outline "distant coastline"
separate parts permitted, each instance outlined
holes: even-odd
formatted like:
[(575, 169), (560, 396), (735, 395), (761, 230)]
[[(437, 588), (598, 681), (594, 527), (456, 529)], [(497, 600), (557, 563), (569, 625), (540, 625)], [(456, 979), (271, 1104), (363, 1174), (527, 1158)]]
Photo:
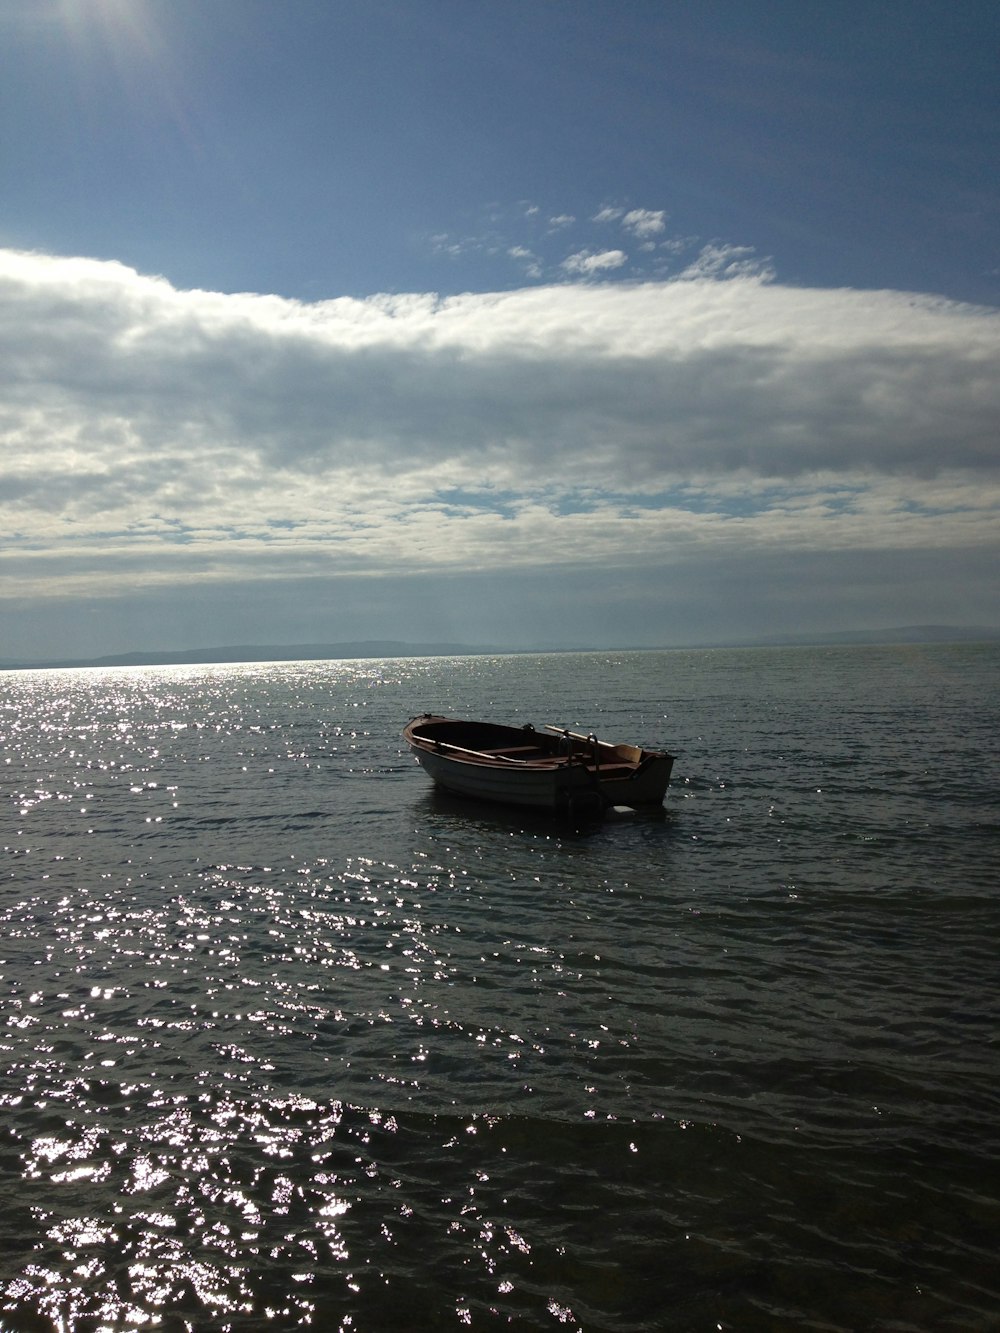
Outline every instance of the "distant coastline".
[(366, 640), (339, 643), (223, 646), (201, 649), (122, 653), (88, 659), (0, 660), (0, 671), (84, 668), (222, 664), (418, 657), (463, 656), (593, 651), (657, 651), (738, 648), (905, 645), (990, 642), (1000, 642), (1000, 627), (930, 625), (779, 636), (721, 642), (649, 645), (594, 645), (532, 646), (474, 645), (448, 642), (416, 643), (397, 640)]

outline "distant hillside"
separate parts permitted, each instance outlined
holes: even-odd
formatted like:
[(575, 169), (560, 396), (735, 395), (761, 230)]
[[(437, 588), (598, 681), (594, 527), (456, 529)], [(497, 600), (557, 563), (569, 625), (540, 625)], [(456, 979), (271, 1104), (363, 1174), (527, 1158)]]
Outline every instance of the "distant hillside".
[[(655, 645), (616, 645), (586, 644), (557, 648), (541, 646), (512, 648), (500, 645), (473, 645), (446, 642), (417, 643), (395, 640), (366, 640), (332, 644), (244, 645), (188, 650), (124, 653), (89, 659), (18, 661), (0, 660), (0, 670), (227, 664), (247, 662), (341, 660), (375, 658), (461, 656), (518, 652), (654, 650)], [(976, 642), (1000, 642), (1000, 628), (947, 626), (912, 626), (875, 630), (863, 630), (781, 636), (716, 643), (659, 645), (663, 648), (762, 647), (794, 646), (961, 643)]]
[(456, 656), (507, 651), (495, 646), (476, 647), (455, 643), (410, 643), (394, 640), (368, 640), (333, 644), (241, 645), (188, 650), (124, 653), (89, 659), (73, 659), (24, 662), (0, 662), (1, 669), (51, 669), (85, 667), (224, 664), (246, 662), (301, 661), (426, 656)]
[(754, 641), (759, 646), (817, 646), (827, 644), (859, 645), (979, 642), (1000, 642), (1000, 629), (977, 626), (955, 626), (925, 625), (873, 630), (858, 630), (770, 637)]

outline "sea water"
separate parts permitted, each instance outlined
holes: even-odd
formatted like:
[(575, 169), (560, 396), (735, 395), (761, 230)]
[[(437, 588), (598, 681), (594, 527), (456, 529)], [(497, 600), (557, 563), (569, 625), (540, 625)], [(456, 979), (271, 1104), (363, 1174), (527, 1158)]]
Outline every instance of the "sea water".
[[(983, 1330), (1000, 1328), (1000, 864), (998, 648), (965, 646), (566, 654), (6, 673), (0, 677), (0, 974), (4, 993), (0, 1054), (0, 1326), (1, 1330), (519, 1329), (646, 1330)], [(668, 749), (678, 757), (664, 810), (579, 827), (437, 794), (399, 739), (405, 720), (423, 710), (572, 729)]]

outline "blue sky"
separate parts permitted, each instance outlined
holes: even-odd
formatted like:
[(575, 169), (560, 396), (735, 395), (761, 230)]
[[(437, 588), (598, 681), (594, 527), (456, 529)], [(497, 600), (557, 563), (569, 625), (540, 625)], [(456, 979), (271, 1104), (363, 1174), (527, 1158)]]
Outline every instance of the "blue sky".
[(0, 659), (226, 644), (390, 637), (530, 645), (680, 643), (911, 623), (996, 624), (1000, 316), (999, 9), (994, 3), (579, 2), (422, 0), (0, 0), (0, 38), (7, 56), (0, 98)]

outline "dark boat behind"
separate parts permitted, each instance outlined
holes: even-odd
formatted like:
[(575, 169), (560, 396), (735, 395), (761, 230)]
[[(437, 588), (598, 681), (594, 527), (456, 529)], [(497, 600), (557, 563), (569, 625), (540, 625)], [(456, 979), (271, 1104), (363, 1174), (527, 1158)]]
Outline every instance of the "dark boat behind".
[(514, 726), (424, 714), (410, 720), (402, 734), (420, 764), (436, 784), (456, 794), (564, 814), (599, 813), (613, 806), (655, 806), (663, 803), (675, 757), (629, 744), (615, 744), (555, 727)]

